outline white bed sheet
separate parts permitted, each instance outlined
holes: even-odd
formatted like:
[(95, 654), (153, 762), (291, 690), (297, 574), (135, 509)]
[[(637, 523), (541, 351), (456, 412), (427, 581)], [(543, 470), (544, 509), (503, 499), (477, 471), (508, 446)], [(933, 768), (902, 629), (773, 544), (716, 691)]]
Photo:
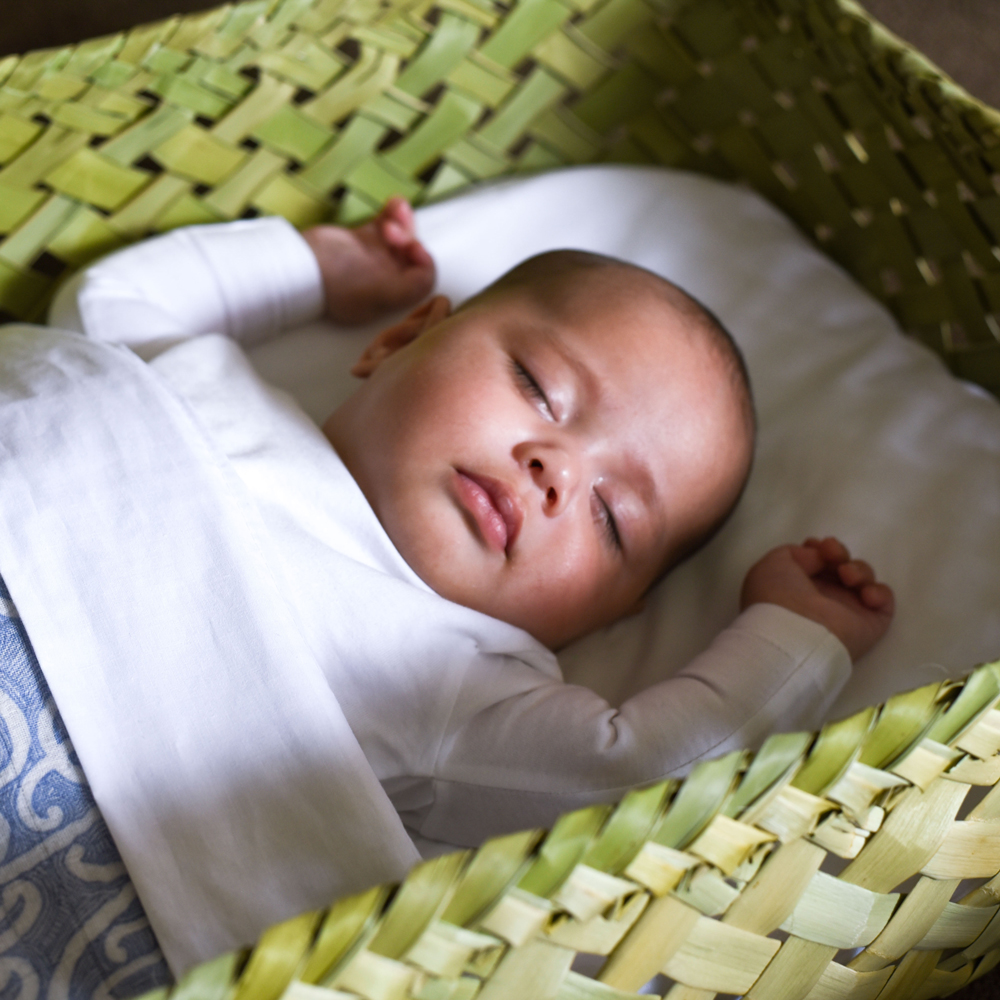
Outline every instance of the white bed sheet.
[[(953, 379), (936, 355), (900, 334), (891, 314), (818, 250), (779, 212), (747, 189), (689, 174), (652, 168), (603, 166), (578, 168), (493, 184), (418, 212), (418, 231), (439, 264), (438, 290), (459, 303), (521, 259), (552, 248), (573, 247), (611, 254), (655, 270), (688, 289), (721, 317), (745, 352), (756, 395), (761, 427), (754, 473), (738, 511), (714, 541), (660, 584), (642, 613), (581, 640), (559, 654), (566, 677), (618, 702), (671, 673), (698, 652), (736, 614), (739, 588), (746, 569), (772, 546), (814, 535), (838, 535), (896, 589), (898, 611), (889, 633), (860, 663), (830, 715), (836, 717), (922, 683), (965, 674), (977, 663), (1000, 655), (1000, 402), (982, 391)], [(266, 379), (291, 392), (319, 423), (356, 385), (347, 370), (380, 324), (344, 331), (319, 322), (253, 349), (252, 362)]]

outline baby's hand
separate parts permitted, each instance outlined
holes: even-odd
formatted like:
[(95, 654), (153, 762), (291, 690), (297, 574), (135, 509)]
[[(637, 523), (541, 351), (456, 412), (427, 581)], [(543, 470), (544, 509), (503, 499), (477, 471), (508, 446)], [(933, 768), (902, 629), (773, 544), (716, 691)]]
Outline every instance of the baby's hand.
[(392, 197), (374, 220), (354, 229), (325, 225), (311, 228), (302, 234), (315, 255), (322, 273), (328, 316), (339, 324), (356, 324), (375, 319), (382, 314), (415, 304), (428, 295), (434, 285), (435, 269), (431, 255), (416, 238), (413, 211), (405, 198)]
[(800, 614), (824, 626), (842, 641), (854, 662), (873, 646), (887, 630), (894, 612), (894, 595), (889, 587), (876, 581), (872, 568), (865, 562), (851, 559), (847, 548), (835, 538), (818, 539), (810, 538), (802, 545), (786, 545), (770, 551), (751, 568), (744, 581), (741, 597), (741, 610), (755, 603), (773, 603)]

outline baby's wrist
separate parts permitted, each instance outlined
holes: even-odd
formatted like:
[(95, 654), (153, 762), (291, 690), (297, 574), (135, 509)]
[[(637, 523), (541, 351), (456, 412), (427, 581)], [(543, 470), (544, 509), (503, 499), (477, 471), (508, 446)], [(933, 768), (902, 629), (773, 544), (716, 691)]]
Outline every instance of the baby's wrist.
[(833, 632), (829, 624), (814, 612), (801, 606), (799, 602), (791, 601), (781, 595), (764, 595), (757, 596), (743, 603), (740, 609), (744, 611), (759, 605), (765, 605), (775, 607), (813, 623)]
[(336, 271), (341, 255), (338, 251), (338, 241), (336, 237), (337, 227), (329, 226), (316, 226), (302, 232), (302, 237), (314, 256), (319, 272), (323, 291), (326, 315), (330, 315), (336, 310), (335, 291), (340, 283)]
[(806, 601), (790, 600), (787, 595), (775, 594), (769, 595), (763, 594), (744, 604), (744, 610), (757, 605), (770, 605), (781, 609), (823, 629), (843, 644), (848, 651), (852, 660), (856, 660), (861, 653), (855, 653), (856, 644), (854, 634), (845, 635), (842, 622), (834, 621), (829, 614), (825, 613), (825, 609), (812, 606)]
[(747, 629), (781, 650), (796, 662), (804, 662), (817, 656), (831, 664), (838, 678), (837, 685), (842, 684), (851, 674), (852, 658), (848, 649), (830, 629), (808, 617), (781, 605), (769, 602), (760, 602), (749, 606), (742, 612), (734, 624), (741, 629)]

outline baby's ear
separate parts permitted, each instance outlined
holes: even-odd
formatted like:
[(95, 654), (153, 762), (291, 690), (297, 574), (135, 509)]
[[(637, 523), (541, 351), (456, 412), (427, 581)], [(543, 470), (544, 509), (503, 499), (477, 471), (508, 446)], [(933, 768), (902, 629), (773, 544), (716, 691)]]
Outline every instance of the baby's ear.
[(445, 296), (437, 295), (417, 307), (403, 320), (381, 331), (366, 348), (351, 370), (351, 374), (360, 378), (368, 378), (385, 359), (414, 340), (422, 333), (451, 314), (450, 300)]

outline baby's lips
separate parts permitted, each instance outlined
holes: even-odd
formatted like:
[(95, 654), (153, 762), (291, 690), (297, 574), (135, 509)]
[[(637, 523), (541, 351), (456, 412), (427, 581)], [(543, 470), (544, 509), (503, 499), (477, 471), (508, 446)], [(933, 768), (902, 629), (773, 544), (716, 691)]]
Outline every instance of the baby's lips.
[(519, 534), (524, 518), (524, 513), (518, 496), (507, 484), (500, 481), (493, 481), (495, 491), (489, 487), (493, 501), (504, 520), (507, 528), (507, 539), (506, 550), (508, 555)]
[(520, 531), (524, 516), (519, 497), (511, 487), (501, 480), (457, 469), (457, 487), (461, 502), (472, 515), (486, 543), (492, 548), (509, 553)]

